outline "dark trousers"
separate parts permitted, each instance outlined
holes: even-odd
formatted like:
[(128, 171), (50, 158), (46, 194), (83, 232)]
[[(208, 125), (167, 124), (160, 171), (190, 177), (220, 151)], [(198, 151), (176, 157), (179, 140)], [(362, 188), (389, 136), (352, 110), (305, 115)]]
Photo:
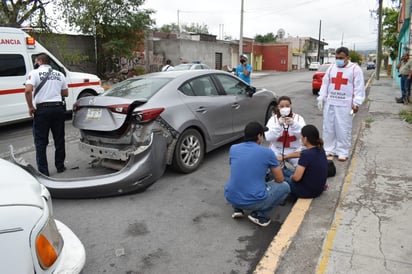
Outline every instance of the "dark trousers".
[(401, 75), (401, 83), (402, 99), (408, 99), (410, 95), (411, 87), (411, 82), (408, 78), (408, 75)]
[(34, 141), (36, 150), (36, 161), (39, 172), (49, 176), (47, 157), (46, 153), (49, 140), (49, 131), (53, 132), (52, 133), (55, 146), (55, 166), (58, 170), (64, 168), (65, 152), (65, 111), (63, 106), (50, 106), (48, 107), (41, 107), (37, 108), (34, 115), (33, 128)]

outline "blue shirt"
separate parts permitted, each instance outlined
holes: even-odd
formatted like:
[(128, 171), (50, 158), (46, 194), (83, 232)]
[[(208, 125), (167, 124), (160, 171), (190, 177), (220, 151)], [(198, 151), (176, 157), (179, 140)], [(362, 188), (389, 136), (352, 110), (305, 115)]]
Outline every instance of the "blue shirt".
[(313, 198), (318, 196), (324, 191), (324, 187), (326, 183), (328, 170), (328, 164), (325, 151), (322, 149), (314, 148), (302, 150), (298, 163), (298, 165), (305, 166), (305, 170), (301, 180), (295, 183), (299, 197), (304, 198)]
[(232, 145), (230, 149), (229, 157), (231, 172), (229, 180), (225, 186), (224, 190), (224, 194), (227, 200), (233, 205), (244, 206), (253, 204), (266, 198), (267, 194), (265, 176), (269, 168), (277, 167), (279, 164), (275, 154), (271, 149), (261, 146), (255, 142), (243, 142), (243, 143)]
[(251, 65), (247, 64), (246, 63), (246, 68), (249, 72), (248, 76), (244, 75), (243, 70), (243, 65), (241, 64), (236, 67), (236, 75), (241, 79), (250, 85), (251, 79), (250, 81), (250, 76), (253, 69)]

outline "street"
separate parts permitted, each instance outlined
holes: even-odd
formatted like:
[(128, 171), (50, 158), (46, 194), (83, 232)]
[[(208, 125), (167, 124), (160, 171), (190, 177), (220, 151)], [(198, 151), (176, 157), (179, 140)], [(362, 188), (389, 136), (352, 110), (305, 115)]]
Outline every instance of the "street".
[[(175, 173), (171, 169), (167, 169), (163, 177), (142, 193), (101, 199), (64, 200), (58, 199), (53, 200), (55, 218), (61, 220), (73, 230), (85, 245), (86, 251), (86, 264), (82, 273), (251, 273), (282, 224), (293, 204), (288, 203), (275, 209), (271, 214), (272, 222), (268, 228), (262, 228), (254, 225), (245, 218), (241, 220), (231, 220), (232, 209), (223, 196), (223, 187), (229, 175), (228, 152), (229, 144), (206, 155), (204, 164), (196, 172), (185, 175)], [(257, 73), (252, 79), (252, 85), (273, 90), (280, 96), (285, 95), (292, 97), (293, 111), (303, 116), (307, 124), (313, 124), (321, 130), (321, 115), (316, 106), (316, 97), (312, 93), (311, 83), (313, 72), (304, 71), (280, 72)], [(33, 142), (31, 132), (31, 123), (23, 123), (15, 125), (3, 127), (0, 133), (0, 157), (8, 159), (10, 143), (14, 146), (17, 155), (35, 166)], [(92, 176), (111, 171), (103, 168), (91, 168), (89, 164), (91, 160), (77, 150), (79, 135), (68, 118), (66, 126), (67, 171), (58, 176), (67, 177)], [(48, 158), (53, 163), (53, 148), (49, 145)], [(370, 73), (365, 70), (365, 81)]]

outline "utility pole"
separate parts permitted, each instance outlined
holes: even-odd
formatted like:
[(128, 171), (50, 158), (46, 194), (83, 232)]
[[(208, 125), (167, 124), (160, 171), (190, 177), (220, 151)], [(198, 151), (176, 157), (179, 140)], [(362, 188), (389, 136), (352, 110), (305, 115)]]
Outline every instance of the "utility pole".
[(321, 19), (319, 25), (319, 30), (318, 45), (318, 50), (317, 57), (317, 61), (320, 62), (320, 54), (321, 40), (320, 42), (321, 38)]
[(240, 31), (239, 48), (239, 56), (243, 54), (243, 21), (244, 5), (244, 0), (241, 0), (241, 12), (240, 27)]
[(378, 37), (377, 54), (376, 79), (379, 80), (380, 80), (380, 72), (382, 53), (382, 37), (381, 39), (382, 33), (382, 5), (383, 0), (379, 0), (378, 23)]

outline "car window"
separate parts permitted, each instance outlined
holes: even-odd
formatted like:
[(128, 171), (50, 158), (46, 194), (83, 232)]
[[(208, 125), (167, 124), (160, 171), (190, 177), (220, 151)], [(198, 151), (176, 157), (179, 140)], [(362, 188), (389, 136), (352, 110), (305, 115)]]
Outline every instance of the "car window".
[(26, 68), (23, 56), (19, 54), (0, 54), (0, 77), (17, 76), (22, 76), (26, 74)]
[(187, 82), (179, 88), (180, 91), (186, 95), (191, 96), (215, 96), (219, 95), (210, 77), (208, 76), (204, 76), (206, 77), (201, 77), (193, 79)]
[(246, 84), (233, 77), (227, 76), (229, 75), (218, 74), (216, 76), (222, 85), (224, 90), (226, 94), (236, 95), (237, 94), (245, 94), (245, 93), (247, 86)]
[(158, 91), (165, 85), (173, 79), (171, 78), (133, 78), (121, 82), (115, 85), (104, 93), (102, 96), (109, 96), (125, 98), (133, 99), (140, 98), (148, 99), (152, 96)]

